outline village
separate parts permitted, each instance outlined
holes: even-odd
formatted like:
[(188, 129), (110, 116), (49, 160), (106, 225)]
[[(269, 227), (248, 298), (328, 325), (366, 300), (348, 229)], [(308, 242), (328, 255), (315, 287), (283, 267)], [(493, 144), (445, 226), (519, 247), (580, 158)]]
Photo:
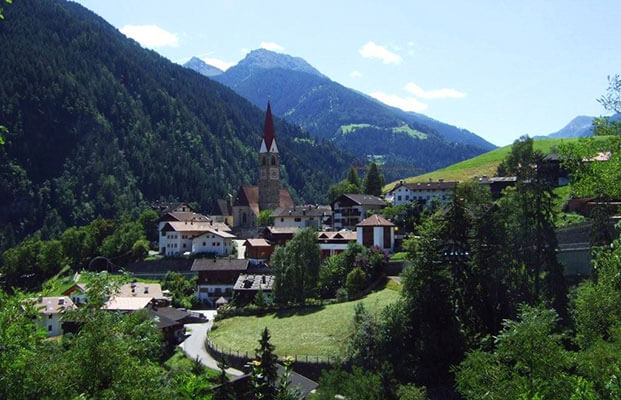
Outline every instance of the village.
[[(241, 186), (236, 195), (219, 200), (216, 212), (202, 213), (187, 202), (171, 203), (159, 202), (152, 207), (158, 214), (157, 225), (158, 239), (146, 259), (121, 267), (100, 256), (86, 274), (96, 271), (99, 265), (112, 272), (124, 272), (132, 278), (119, 286), (106, 299), (101, 309), (112, 312), (130, 313), (146, 310), (162, 334), (165, 346), (170, 349), (180, 346), (190, 358), (199, 360), (208, 367), (217, 369), (217, 358), (224, 353), (235, 361), (228, 374), (249, 378), (242, 370), (250, 358), (227, 352), (206, 338), (219, 311), (231, 316), (248, 306), (264, 308), (275, 300), (273, 294), (277, 281), (272, 263), (275, 248), (284, 247), (303, 231), (310, 231), (320, 255), (321, 262), (351, 249), (352, 243), (381, 255), (379, 265), (372, 276), (367, 276), (343, 297), (336, 292), (337, 302), (357, 298), (388, 278), (399, 282), (399, 275), (408, 264), (403, 261), (401, 244), (409, 235), (406, 225), (395, 223), (381, 214), (389, 207), (415, 206), (420, 209), (448, 210), (459, 182), (442, 180), (412, 183), (400, 181), (382, 195), (347, 193), (339, 194), (331, 204), (296, 204), (288, 190), (280, 185), (280, 157), (270, 107), (268, 102), (259, 154), (258, 186)], [(77, 272), (73, 284), (59, 296), (32, 298), (32, 303), (41, 315), (37, 323), (51, 338), (79, 330), (79, 324), (64, 316), (89, 302), (87, 284)], [(589, 275), (588, 232), (583, 225), (568, 230), (559, 230), (559, 260), (565, 267), (567, 277), (577, 279)], [(173, 307), (173, 295), (160, 284), (171, 272), (192, 283), (192, 309)], [(538, 169), (543, 171), (556, 188), (569, 184), (568, 172), (562, 168), (558, 156), (548, 155)], [(488, 187), (493, 197), (498, 198), (506, 187), (515, 185), (518, 180), (515, 176), (482, 177), (473, 178), (473, 183)], [(570, 199), (565, 208), (589, 216), (594, 207), (593, 199)], [(293, 379), (307, 393), (316, 388), (316, 383), (296, 372)], [(306, 364), (300, 368), (316, 379), (322, 367), (318, 356), (315, 364), (309, 362), (306, 354)], [(594, 162), (606, 161), (609, 155), (602, 154)], [(328, 297), (335, 297), (333, 290)]]

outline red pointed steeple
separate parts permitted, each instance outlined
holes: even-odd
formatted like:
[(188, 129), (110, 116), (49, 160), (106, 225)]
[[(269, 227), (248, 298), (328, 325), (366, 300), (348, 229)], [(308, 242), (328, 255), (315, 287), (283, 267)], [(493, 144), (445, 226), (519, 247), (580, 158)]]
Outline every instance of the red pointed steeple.
[(266, 147), (267, 151), (271, 151), (270, 150), (272, 143), (275, 138), (275, 132), (272, 115), (271, 110), (270, 101), (268, 100), (267, 108), (266, 113), (263, 133), (263, 137)]

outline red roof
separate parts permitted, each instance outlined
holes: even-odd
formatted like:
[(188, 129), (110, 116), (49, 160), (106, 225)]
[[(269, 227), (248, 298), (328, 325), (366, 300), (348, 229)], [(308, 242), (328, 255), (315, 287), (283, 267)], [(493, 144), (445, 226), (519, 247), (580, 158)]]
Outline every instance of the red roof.
[(378, 215), (372, 215), (356, 225), (357, 226), (395, 226), (393, 223), (386, 219)]
[(270, 150), (272, 143), (275, 138), (275, 132), (273, 120), (271, 110), (270, 102), (268, 101), (263, 132), (263, 136), (265, 143), (267, 151), (271, 151)]

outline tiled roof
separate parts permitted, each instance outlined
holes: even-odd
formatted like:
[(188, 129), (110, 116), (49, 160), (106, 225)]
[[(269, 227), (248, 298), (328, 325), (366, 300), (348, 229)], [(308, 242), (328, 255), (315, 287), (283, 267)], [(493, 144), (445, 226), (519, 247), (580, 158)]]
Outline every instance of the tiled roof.
[(274, 210), (271, 217), (300, 217), (304, 216), (315, 217), (320, 217), (329, 215), (333, 214), (330, 206), (304, 205), (302, 206), (297, 206), (289, 208), (284, 208), (280, 207)]
[(67, 310), (72, 310), (76, 308), (73, 302), (69, 297), (65, 296), (61, 296), (59, 297), (43, 297), (30, 299), (33, 303), (35, 309), (37, 309), (40, 314), (48, 315), (61, 313)]
[(158, 299), (164, 297), (162, 291), (160, 283), (154, 283), (132, 282), (120, 286), (115, 296), (122, 297), (135, 297), (154, 298)]
[(293, 234), (297, 233), (300, 229), (301, 228), (295, 227), (276, 227), (270, 226), (265, 228), (271, 234)]
[(194, 260), (192, 266), (191, 271), (244, 271), (248, 269), (249, 260), (244, 259), (222, 258), (198, 258)]
[(254, 214), (258, 216), (259, 212), (259, 204), (258, 200), (259, 196), (258, 187), (256, 186), (242, 186), (239, 190), (236, 198), (234, 204), (236, 206), (246, 206), (251, 208)]
[(399, 187), (404, 186), (411, 190), (446, 190), (453, 189), (457, 186), (458, 182), (454, 181), (438, 181), (436, 182), (400, 183), (394, 187), (391, 191), (392, 192), (399, 188)]
[(273, 246), (263, 238), (250, 238), (245, 241), (244, 246), (249, 247), (247, 246), (254, 247), (268, 247)]
[(166, 223), (162, 229), (162, 231), (171, 231), (181, 232), (197, 236), (208, 232), (216, 234), (226, 232), (230, 232), (230, 228), (227, 224), (210, 221), (211, 222), (175, 221), (171, 221)]
[(395, 226), (393, 223), (386, 219), (378, 215), (372, 215), (359, 223), (355, 226)]
[(152, 301), (153, 297), (125, 297), (115, 296), (110, 298), (102, 308), (106, 310), (127, 311), (136, 311), (144, 308)]
[(327, 241), (339, 241), (337, 242), (346, 241), (356, 241), (356, 232), (345, 230), (339, 231), (327, 231), (317, 232), (318, 240)]

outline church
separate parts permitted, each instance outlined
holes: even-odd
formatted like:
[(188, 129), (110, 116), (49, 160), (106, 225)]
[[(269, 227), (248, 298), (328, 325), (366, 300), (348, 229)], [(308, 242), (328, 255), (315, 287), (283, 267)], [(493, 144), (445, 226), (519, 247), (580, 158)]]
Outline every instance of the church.
[(293, 208), (295, 204), (289, 190), (280, 186), (280, 156), (277, 144), (275, 130), (269, 101), (268, 101), (263, 131), (263, 136), (259, 151), (259, 180), (257, 186), (243, 186), (239, 189), (232, 205), (233, 224), (235, 228), (252, 228), (257, 226), (257, 218), (261, 210), (273, 210), (277, 208)]

